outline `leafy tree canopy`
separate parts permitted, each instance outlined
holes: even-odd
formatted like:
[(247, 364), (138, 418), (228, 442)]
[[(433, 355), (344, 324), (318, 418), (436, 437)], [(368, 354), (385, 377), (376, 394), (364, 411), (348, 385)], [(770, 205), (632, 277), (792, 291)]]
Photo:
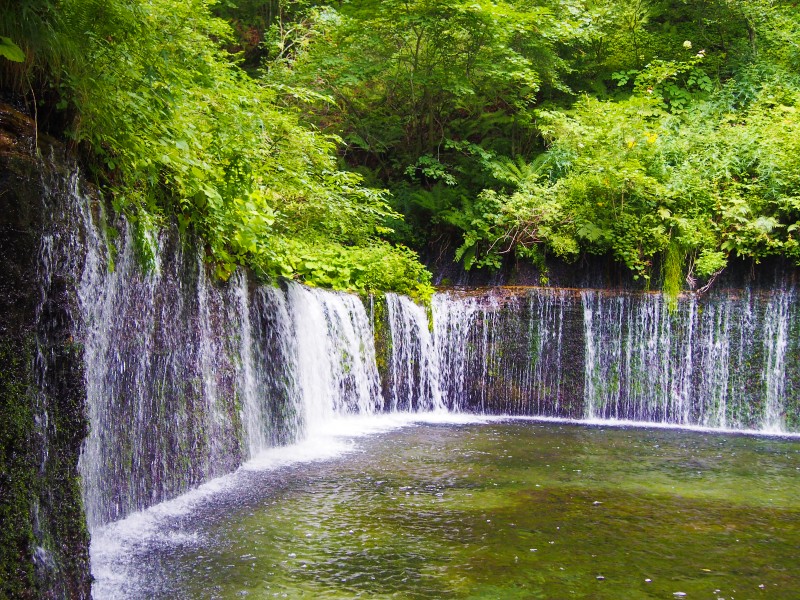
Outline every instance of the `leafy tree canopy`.
[(348, 164), (391, 189), (394, 209), (405, 214), (411, 226), (397, 228), (407, 242), (421, 246), (445, 232), (462, 238), (456, 257), (467, 267), (499, 268), (506, 254), (540, 262), (548, 253), (571, 261), (584, 254), (609, 254), (645, 282), (659, 275), (654, 264), (680, 264), (662, 279), (663, 286), (700, 285), (722, 270), (732, 255), (759, 259), (778, 254), (800, 262), (797, 246), (798, 211), (797, 112), (800, 87), (800, 14), (792, 0), (552, 0), (522, 1), (396, 0), (388, 2), (285, 3), (302, 15), (291, 28), (274, 23), (270, 56), (275, 59), (261, 64), (265, 80), (296, 90), (303, 118), (345, 139)]
[(297, 111), (281, 102), (282, 90), (246, 75), (228, 49), (236, 40), (228, 22), (212, 14), (212, 0), (1, 0), (0, 32), (14, 37), (2, 37), (0, 73), (6, 95), (39, 90), (27, 99), (38, 104), (33, 112), (63, 126), (63, 132), (84, 150), (94, 173), (116, 208), (135, 223), (146, 259), (149, 226), (175, 216), (182, 227), (192, 227), (206, 242), (208, 259), (221, 279), (226, 279), (238, 264), (248, 265), (264, 278), (292, 278), (316, 285), (359, 291), (391, 289), (423, 297), (430, 293), (429, 275), (409, 249), (386, 242), (390, 222), (400, 217), (387, 203), (387, 192), (364, 185), (360, 175), (340, 169), (335, 152), (339, 139), (300, 122)]
[(344, 289), (392, 289), (423, 295), (430, 292), (428, 275), (409, 248), (425, 249), (430, 241), (446, 235), (460, 240), (456, 257), (467, 268), (500, 268), (507, 255), (539, 263), (549, 255), (569, 261), (590, 253), (611, 256), (643, 282), (658, 278), (669, 293), (711, 282), (732, 257), (784, 256), (799, 263), (800, 190), (800, 14), (793, 0), (237, 0), (176, 2), (171, 0), (0, 0), (0, 63), (4, 89), (23, 94), (36, 89), (40, 116), (58, 124), (92, 157), (99, 178), (119, 208), (143, 226), (171, 214), (203, 235), (220, 278), (245, 263), (266, 277), (287, 277)]

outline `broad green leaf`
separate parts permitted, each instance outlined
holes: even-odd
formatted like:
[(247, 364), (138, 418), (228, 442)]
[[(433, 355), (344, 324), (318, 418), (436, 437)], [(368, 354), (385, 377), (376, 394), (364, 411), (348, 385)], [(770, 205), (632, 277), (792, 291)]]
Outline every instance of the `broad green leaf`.
[(24, 62), (26, 57), (24, 51), (8, 37), (0, 36), (0, 55), (13, 62)]

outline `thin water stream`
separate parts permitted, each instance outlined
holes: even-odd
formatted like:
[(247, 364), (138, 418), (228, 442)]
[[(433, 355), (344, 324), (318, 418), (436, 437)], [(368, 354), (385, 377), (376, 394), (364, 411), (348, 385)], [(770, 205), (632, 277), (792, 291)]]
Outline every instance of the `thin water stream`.
[[(188, 508), (166, 512), (151, 522), (151, 536), (136, 535), (136, 520), (111, 526), (103, 556), (97, 548), (95, 598), (320, 598), (590, 598), (594, 599), (687, 598), (799, 598), (800, 590), (796, 561), (800, 544), (800, 439), (677, 430), (512, 420), (477, 423), (420, 424), (343, 443), (350, 453), (313, 462), (278, 462), (238, 472), (236, 481)], [(117, 582), (109, 573), (125, 573)]]

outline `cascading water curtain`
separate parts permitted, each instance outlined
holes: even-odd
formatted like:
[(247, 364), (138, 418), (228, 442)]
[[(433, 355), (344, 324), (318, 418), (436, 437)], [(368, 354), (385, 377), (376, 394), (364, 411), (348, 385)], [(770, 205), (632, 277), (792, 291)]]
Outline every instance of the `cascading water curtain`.
[(371, 414), (383, 405), (375, 356), (374, 338), (371, 323), (364, 307), (358, 297), (348, 294), (316, 290), (293, 283), (288, 286), (289, 311), (293, 322), (293, 335), (296, 342), (296, 371), (300, 397), (303, 427), (306, 435), (323, 430), (333, 416), (348, 414)]
[(236, 273), (226, 287), (213, 283), (208, 277), (200, 254), (187, 250), (175, 230), (158, 233), (154, 266), (144, 271), (133, 251), (135, 246), (130, 228), (122, 223), (114, 269), (110, 271), (108, 244), (88, 207), (83, 216), (90, 243), (79, 290), (84, 323), (79, 334), (85, 347), (90, 433), (79, 460), (89, 527), (98, 526), (177, 495), (213, 477), (228, 473), (269, 447), (294, 442), (324, 429), (331, 418), (348, 414), (371, 413), (383, 406), (375, 357), (373, 329), (361, 302), (356, 296), (289, 285), (287, 290), (250, 285), (243, 273)]
[(702, 298), (689, 293), (680, 298), (674, 310), (659, 293), (627, 293), (595, 290), (497, 289), (482, 293), (441, 292), (433, 297), (434, 332), (443, 400), (451, 409), (502, 414), (621, 420), (769, 431), (795, 431), (800, 429), (800, 315), (794, 303), (795, 288), (788, 286), (770, 291), (719, 292)]
[(79, 288), (84, 324), (80, 336), (84, 343), (90, 431), (82, 452), (80, 462), (88, 521), (92, 527), (172, 497), (209, 478), (234, 470), (241, 462), (241, 428), (236, 402), (236, 369), (241, 360), (228, 332), (241, 330), (241, 322), (221, 308), (232, 300), (206, 279), (204, 265), (195, 253), (185, 253), (178, 237), (167, 232), (159, 233), (155, 263), (147, 272), (140, 266), (130, 228), (123, 224), (113, 271), (109, 269), (108, 244), (87, 210), (85, 227), (91, 234), (86, 263)]
[(241, 367), (239, 371), (240, 382), (239, 387), (242, 400), (242, 419), (246, 435), (249, 459), (269, 448), (294, 442), (301, 437), (303, 404), (298, 379), (297, 359), (298, 353), (287, 295), (280, 288), (261, 286), (249, 290), (246, 278), (243, 273), (237, 273), (234, 283), (242, 317), (241, 343)]
[(393, 411), (420, 411), (445, 410), (439, 380), (440, 373), (439, 360), (431, 333), (428, 326), (428, 319), (425, 309), (408, 298), (394, 294), (386, 294), (387, 314), (391, 339), (391, 349), (388, 368), (388, 377), (389, 409)]
[(432, 304), (434, 337), (440, 371), (440, 383), (443, 402), (448, 409), (455, 411), (466, 409), (469, 389), (468, 375), (474, 366), (472, 358), (474, 348), (470, 340), (474, 322), (480, 315), (479, 304), (475, 298), (459, 298), (447, 292), (433, 295)]
[(660, 295), (533, 289), (472, 294), (443, 293), (434, 295), (432, 336), (424, 309), (403, 296), (387, 295), (387, 318), (393, 346), (388, 357), (388, 397), (382, 398), (372, 324), (358, 297), (289, 283), (285, 290), (253, 285), (239, 272), (224, 286), (209, 280), (202, 256), (170, 228), (153, 235), (154, 263), (144, 270), (136, 255), (132, 229), (120, 220), (113, 267), (100, 213), (75, 191), (85, 248), (78, 293), (82, 319), (75, 336), (84, 344), (90, 432), (79, 461), (90, 528), (174, 496), (214, 476), (230, 472), (265, 449), (322, 432), (333, 417), (382, 410), (465, 410), (495, 414), (606, 418), (782, 431), (800, 429), (800, 332), (793, 289), (682, 298), (673, 312)]
[(582, 336), (572, 291), (532, 288), (523, 291), (517, 290), (512, 293), (500, 290), (482, 295), (449, 293), (436, 294), (433, 299), (434, 334), (441, 372), (440, 379), (446, 405), (455, 409), (498, 414), (574, 417), (583, 398), (576, 399), (577, 389), (572, 379), (583, 366), (582, 354), (575, 352), (574, 340)]
[(702, 300), (691, 294), (679, 300), (677, 310), (671, 312), (660, 294), (618, 294), (594, 291), (583, 291), (586, 356), (585, 381), (586, 417), (623, 419), (725, 428), (779, 431), (796, 429), (798, 417), (794, 391), (797, 387), (798, 318), (793, 306), (794, 290), (790, 288), (767, 293), (718, 294)]

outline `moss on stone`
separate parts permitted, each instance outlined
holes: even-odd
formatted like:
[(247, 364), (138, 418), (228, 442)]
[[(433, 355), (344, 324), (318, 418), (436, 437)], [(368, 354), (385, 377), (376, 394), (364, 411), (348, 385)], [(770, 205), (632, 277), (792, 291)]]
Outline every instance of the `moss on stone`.
[[(0, 523), (0, 598), (89, 598), (90, 590), (88, 542), (77, 463), (86, 428), (83, 348), (72, 339), (71, 327), (77, 308), (75, 272), (56, 255), (67, 250), (54, 241), (52, 269), (42, 269), (41, 257), (43, 236), (77, 235), (69, 219), (68, 164), (40, 160), (25, 141), (34, 135), (33, 121), (15, 113), (9, 130), (9, 108), (0, 106), (0, 128), (18, 141), (0, 153), (0, 297)], [(64, 156), (63, 147), (43, 150), (41, 156)], [(54, 143), (40, 136), (40, 147)]]
[(22, 348), (5, 338), (0, 343), (0, 446), (0, 521), (3, 525), (0, 529), (0, 598), (35, 598), (35, 578), (33, 556), (35, 545), (32, 516), (34, 501), (35, 475), (35, 459), (30, 449), (34, 431), (33, 404), (31, 396), (32, 384), (30, 380), (31, 344), (24, 344)]
[(389, 398), (388, 384), (390, 386), (389, 367), (392, 350), (392, 338), (388, 318), (387, 303), (385, 294), (377, 294), (369, 296), (365, 301), (367, 312), (371, 315), (374, 337), (376, 363), (380, 380), (382, 384), (384, 398)]

